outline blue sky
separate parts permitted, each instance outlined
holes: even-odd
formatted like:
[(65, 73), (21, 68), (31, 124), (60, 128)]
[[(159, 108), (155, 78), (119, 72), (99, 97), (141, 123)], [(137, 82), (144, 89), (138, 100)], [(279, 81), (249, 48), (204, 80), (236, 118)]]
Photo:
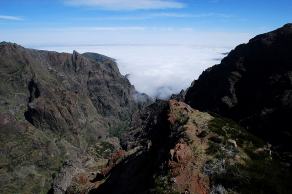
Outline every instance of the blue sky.
[(113, 26), (130, 26), (135, 25), (167, 27), (190, 27), (208, 29), (226, 29), (233, 30), (237, 29), (246, 31), (264, 28), (268, 29), (277, 27), (292, 20), (292, 2), (289, 0), (210, 0), (41, 0), (0, 0), (0, 10), (1, 28), (7, 27), (11, 28), (30, 27), (86, 26), (90, 25)]
[[(292, 0), (24, 0), (0, 0), (0, 7), (0, 39), (13, 39), (12, 33), (17, 41), (22, 39), (16, 38), (18, 30), (20, 35), (23, 29), (27, 33), (42, 29), (66, 29), (76, 31), (77, 29), (100, 28), (104, 30), (111, 30), (115, 29), (119, 30), (128, 28), (130, 30), (141, 30), (141, 28), (154, 29), (190, 29), (198, 31), (215, 32), (241, 32), (254, 34), (268, 31), (281, 26), (288, 22), (292, 22)], [(8, 34), (12, 36), (4, 36)], [(40, 30), (39, 33), (44, 33)]]
[(130, 80), (140, 92), (144, 92), (152, 96), (160, 95), (167, 96), (188, 87), (194, 79), (198, 77), (203, 70), (220, 61), (223, 52), (228, 52), (237, 45), (246, 42), (255, 35), (272, 30), (292, 21), (292, 0), (287, 0), (0, 0), (0, 41), (16, 42), (26, 47), (64, 52), (71, 52), (75, 50), (82, 52), (90, 51), (107, 55), (116, 59), (122, 74), (131, 74)]

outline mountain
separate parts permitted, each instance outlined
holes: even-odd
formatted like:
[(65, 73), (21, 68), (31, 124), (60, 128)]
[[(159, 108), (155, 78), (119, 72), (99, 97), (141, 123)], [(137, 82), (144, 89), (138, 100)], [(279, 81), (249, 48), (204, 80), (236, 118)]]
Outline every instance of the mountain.
[(288, 24), (279, 29), (256, 37), (245, 44), (239, 45), (224, 58), (221, 63), (210, 68), (203, 72), (199, 79), (194, 81), (191, 87), (177, 95), (173, 95), (169, 101), (158, 101), (142, 110), (132, 118), (131, 128), (121, 137), (121, 145), (124, 151), (119, 159), (115, 158), (102, 171), (102, 178), (95, 180), (97, 187), (91, 189), (89, 193), (94, 194), (146, 194), (176, 194), (180, 193), (189, 194), (216, 194), (238, 193), (245, 194), (253, 193), (278, 194), (287, 194), (292, 192), (290, 181), (292, 177), (291, 166), (291, 138), (292, 128), (290, 120), (291, 115), (292, 70), (292, 24)]
[(119, 71), (114, 59), (94, 53), (79, 54), (75, 51), (71, 54), (26, 49), (18, 45), (4, 42), (0, 44), (0, 174), (0, 193), (97, 194), (246, 194), (254, 193), (275, 194), (290, 194), (292, 190), (291, 145), (291, 124), (292, 58), (292, 25), (288, 24), (280, 29), (255, 37), (246, 44), (240, 45), (230, 52), (219, 65), (207, 69), (187, 90), (171, 96), (171, 100), (157, 100), (153, 103), (147, 95), (139, 93)]
[[(110, 137), (127, 128), (131, 119), (131, 115), (145, 104), (150, 103), (150, 98), (137, 92), (127, 79), (120, 74), (116, 62), (112, 59), (102, 55), (91, 53), (80, 54), (75, 51), (71, 54), (27, 49), (16, 44), (1, 42), (0, 47), (0, 136), (1, 153), (0, 170), (0, 193), (47, 193), (51, 185), (53, 177), (58, 176), (58, 172), (62, 172), (62, 166), (66, 168), (77, 165), (76, 170), (85, 162), (81, 160), (92, 160), (93, 165), (99, 161), (103, 153), (96, 157), (98, 150), (103, 146), (96, 147), (96, 144), (101, 143), (114, 148), (118, 147), (118, 140)], [(73, 171), (69, 170), (62, 178), (54, 178), (61, 183), (56, 183), (61, 188), (54, 187), (55, 191), (64, 190), (70, 181)], [(139, 100), (136, 96), (143, 96), (143, 101)]]
[[(194, 81), (192, 85), (187, 91), (185, 97), (185, 102), (200, 110), (214, 112), (220, 115), (233, 119), (250, 130), (251, 132), (275, 145), (275, 148), (284, 152), (288, 151), (292, 152), (292, 124), (291, 120), (292, 110), (292, 24), (286, 24), (286, 25), (274, 31), (257, 36), (251, 40), (246, 44), (239, 45), (224, 58), (221, 63), (210, 68), (203, 72), (199, 79)], [(292, 161), (292, 154), (286, 154), (290, 161)]]
[[(270, 145), (251, 134), (232, 120), (210, 114), (193, 109), (187, 104), (173, 100), (168, 101), (157, 101), (143, 110), (131, 128), (121, 139), (121, 144), (124, 151), (119, 157), (114, 157), (102, 171), (102, 176), (92, 181), (96, 188), (91, 187), (90, 194), (142, 194), (146, 193), (153, 194), (174, 194), (187, 193), (191, 194), (236, 193), (246, 194), (251, 193), (279, 194), (290, 193), (292, 189), (289, 180), (291, 180), (291, 172), (278, 161), (271, 153)], [(75, 190), (72, 194), (82, 193), (85, 183), (79, 182), (74, 185)]]

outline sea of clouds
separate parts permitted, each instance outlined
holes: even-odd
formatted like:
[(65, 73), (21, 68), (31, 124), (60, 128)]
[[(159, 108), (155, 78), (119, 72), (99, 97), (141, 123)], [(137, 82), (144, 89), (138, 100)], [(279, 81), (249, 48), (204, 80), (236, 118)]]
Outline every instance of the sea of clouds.
[(107, 27), (102, 27), (75, 27), (53, 28), (27, 28), (16, 31), (3, 30), (3, 39), (12, 41), (27, 47), (31, 48), (71, 53), (75, 50), (80, 53), (89, 52), (96, 52), (116, 59), (121, 73), (125, 75), (129, 74), (128, 78), (138, 91), (145, 93), (153, 97), (166, 98), (171, 95), (189, 87), (193, 80), (198, 78), (202, 71), (214, 65), (219, 63), (224, 56), (222, 53), (228, 52), (237, 45), (248, 41), (254, 34), (243, 32), (229, 32), (217, 30), (209, 30), (190, 28), (157, 27), (133, 26), (121, 27), (117, 26)]
[(86, 52), (93, 52), (102, 54), (116, 59), (120, 72), (124, 75), (129, 74), (128, 78), (138, 91), (145, 93), (155, 98), (166, 98), (175, 93), (179, 93), (183, 89), (189, 87), (192, 81), (198, 78), (202, 71), (216, 64), (220, 63), (220, 60), (224, 57), (224, 53), (229, 52), (232, 47), (228, 47), (189, 45), (132, 45), (122, 44), (118, 45), (110, 44), (111, 45), (83, 46), (75, 46), (41, 47), (41, 49), (58, 51), (61, 52), (72, 52), (74, 49), (81, 53)]

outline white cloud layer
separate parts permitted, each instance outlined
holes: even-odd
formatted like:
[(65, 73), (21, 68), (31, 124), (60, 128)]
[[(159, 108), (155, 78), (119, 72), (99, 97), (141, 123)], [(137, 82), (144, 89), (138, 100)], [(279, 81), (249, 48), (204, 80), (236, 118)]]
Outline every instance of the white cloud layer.
[(78, 6), (83, 6), (98, 7), (103, 9), (114, 10), (141, 10), (152, 9), (156, 9), (183, 8), (185, 5), (183, 3), (179, 2), (176, 0), (65, 0), (65, 3), (69, 5)]
[(230, 51), (230, 47), (219, 47), (191, 45), (104, 45), (102, 46), (81, 46), (59, 47), (42, 47), (42, 49), (56, 50), (60, 52), (72, 52), (72, 50), (77, 49), (81, 53), (90, 51), (103, 54), (112, 57), (116, 59), (120, 70), (123, 75), (130, 74), (129, 78), (131, 82), (136, 88), (138, 91), (146, 93), (153, 97), (165, 98), (172, 94), (180, 92), (181, 89), (185, 89), (190, 85), (192, 81), (200, 75), (203, 70), (219, 62), (218, 60), (223, 57), (222, 53)]
[(21, 17), (15, 16), (1, 15), (0, 16), (0, 20), (5, 20), (20, 21), (24, 19)]
[(9, 31), (8, 29), (4, 29), (0, 32), (2, 40), (15, 42), (24, 46), (40, 49), (64, 52), (72, 52), (74, 49), (81, 53), (86, 52), (96, 52), (117, 59), (120, 70), (123, 75), (130, 74), (129, 78), (131, 82), (140, 92), (144, 92), (154, 97), (158, 95), (161, 97), (165, 97), (188, 87), (194, 79), (198, 77), (203, 70), (219, 62), (218, 60), (224, 56), (220, 53), (228, 52), (237, 45), (248, 41), (254, 34), (234, 32), (198, 31), (191, 28), (161, 28), (137, 26), (117, 27), (84, 27), (68, 28), (46, 29), (25, 29)]

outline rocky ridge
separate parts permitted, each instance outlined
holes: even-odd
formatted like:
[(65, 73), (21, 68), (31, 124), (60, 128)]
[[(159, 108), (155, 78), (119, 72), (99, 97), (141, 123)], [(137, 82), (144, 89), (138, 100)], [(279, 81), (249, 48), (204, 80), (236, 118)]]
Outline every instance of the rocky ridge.
[[(1, 159), (0, 163), (1, 169), (1, 193), (46, 193), (49, 189), (52, 178), (57, 177), (59, 172), (63, 172), (62, 167), (80, 170), (80, 164), (84, 165), (84, 160), (99, 160), (102, 156), (96, 156), (96, 152), (104, 148), (96, 147), (96, 143), (105, 142), (115, 149), (119, 146), (112, 145), (117, 141), (108, 137), (126, 128), (129, 124), (132, 114), (151, 100), (144, 94), (144, 101), (137, 101), (138, 93), (126, 78), (120, 74), (117, 65), (113, 59), (98, 54), (90, 53), (80, 54), (75, 51), (71, 54), (27, 49), (16, 44), (1, 42), (0, 47), (0, 91)], [(74, 170), (68, 170), (67, 174), (58, 190), (66, 190), (66, 185), (70, 184), (72, 174)]]
[(192, 85), (187, 91), (185, 98), (185, 102), (200, 110), (213, 112), (233, 119), (250, 130), (251, 132), (275, 145), (279, 150), (292, 152), (292, 125), (289, 118), (292, 116), (292, 24), (286, 24), (286, 25), (274, 31), (257, 36), (251, 40), (246, 44), (239, 45), (224, 58), (221, 63), (210, 68), (203, 72), (199, 79), (194, 81)]
[(111, 162), (107, 164), (102, 178), (96, 181), (97, 187), (91, 189), (89, 193), (96, 194), (105, 194), (118, 193), (122, 194), (131, 193), (139, 194), (144, 193), (162, 194), (191, 193), (205, 194), (210, 193), (288, 193), (291, 189), (289, 184), (290, 174), (271, 153), (269, 145), (251, 134), (231, 120), (212, 115), (192, 109), (189, 105), (173, 100), (168, 101), (158, 101), (147, 108), (140, 116), (139, 127), (133, 127), (122, 139), (122, 146), (124, 153), (118, 161), (116, 158), (113, 166)]

